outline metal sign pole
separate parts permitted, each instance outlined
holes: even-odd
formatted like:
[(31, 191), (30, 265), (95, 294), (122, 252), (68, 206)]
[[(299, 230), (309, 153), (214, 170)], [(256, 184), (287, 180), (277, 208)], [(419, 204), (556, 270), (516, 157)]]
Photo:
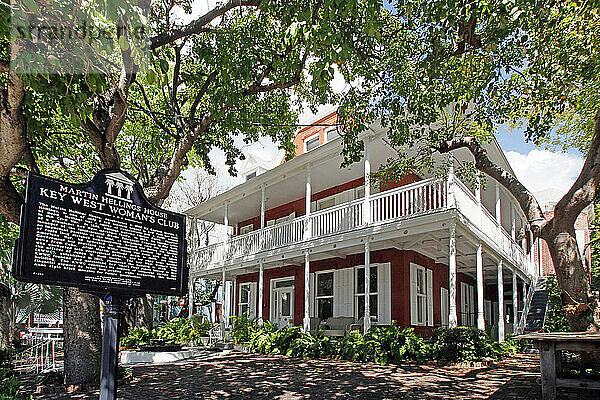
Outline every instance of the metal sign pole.
[(118, 348), (118, 324), (120, 312), (120, 298), (118, 294), (109, 293), (104, 297), (103, 322), (102, 362), (101, 366), (100, 387), (100, 400), (116, 400), (117, 384)]

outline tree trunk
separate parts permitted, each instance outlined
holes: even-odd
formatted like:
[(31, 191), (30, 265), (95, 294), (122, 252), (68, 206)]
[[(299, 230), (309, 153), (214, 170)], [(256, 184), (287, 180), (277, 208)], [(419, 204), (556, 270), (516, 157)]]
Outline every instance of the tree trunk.
[(10, 298), (5, 296), (0, 296), (0, 349), (6, 348), (10, 346), (10, 339), (11, 341), (10, 332), (10, 319), (9, 315), (10, 311), (9, 309), (10, 305)]
[(559, 227), (555, 223), (547, 225), (546, 229), (542, 229), (542, 236), (547, 242), (554, 265), (558, 284), (562, 292), (561, 297), (571, 331), (598, 331), (600, 323), (597, 299), (591, 296), (589, 276), (583, 263), (576, 239), (575, 231), (573, 226)]
[(101, 358), (101, 340), (99, 300), (96, 296), (82, 292), (74, 288), (64, 288), (63, 302), (64, 306), (64, 373), (66, 385), (83, 385), (87, 384), (94, 385), (99, 383)]
[(153, 329), (153, 300), (151, 295), (146, 295), (141, 297), (131, 299), (126, 302), (123, 308), (122, 317), (120, 321), (120, 335), (123, 336), (127, 334), (131, 328), (145, 328), (149, 330)]

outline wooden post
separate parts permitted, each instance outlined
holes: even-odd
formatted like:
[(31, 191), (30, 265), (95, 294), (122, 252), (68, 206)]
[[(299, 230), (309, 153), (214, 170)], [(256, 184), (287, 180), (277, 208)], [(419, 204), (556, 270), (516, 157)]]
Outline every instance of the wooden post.
[(495, 192), (496, 204), (495, 208), (496, 216), (496, 220), (499, 227), (501, 227), (502, 222), (501, 209), (500, 185), (496, 180), (495, 182)]
[(304, 308), (303, 331), (307, 334), (310, 330), (309, 297), (310, 293), (309, 292), (309, 287), (310, 281), (309, 283), (310, 272), (309, 255), (308, 251), (305, 252), (304, 273)]
[(261, 223), (260, 227), (263, 228), (265, 227), (265, 205), (266, 207), (265, 200), (265, 187), (263, 186), (261, 186), (261, 204), (260, 219), (260, 223)]
[(365, 142), (364, 177), (364, 186), (363, 219), (364, 223), (367, 224), (371, 223), (370, 202), (370, 175), (371, 171), (370, 158), (370, 138), (366, 138)]
[(453, 224), (450, 229), (449, 254), (449, 323), (449, 327), (453, 328), (457, 327), (457, 319), (456, 296), (456, 282), (457, 276), (456, 253), (456, 242), (455, 238), (456, 232), (456, 226)]
[(482, 244), (480, 243), (477, 248), (477, 308), (477, 325), (478, 329), (485, 330), (484, 305), (484, 280), (483, 267), (482, 248)]
[(310, 169), (307, 169), (306, 181), (305, 204), (305, 223), (304, 240), (310, 239), (312, 232), (310, 220), (311, 208), (311, 173)]
[(516, 332), (516, 328), (519, 321), (517, 316), (518, 306), (517, 280), (517, 276), (515, 271), (513, 269), (512, 274), (512, 290), (513, 312), (513, 332), (511, 333), (515, 334)]
[(364, 322), (364, 334), (369, 330), (371, 326), (370, 309), (370, 245), (367, 239), (365, 243), (364, 255), (365, 271), (364, 279), (365, 289), (365, 298), (364, 305), (365, 303)]
[(504, 306), (504, 297), (503, 274), (503, 263), (501, 259), (498, 264), (498, 338), (499, 342), (503, 342), (505, 339), (505, 329)]
[(264, 281), (264, 261), (262, 258), (259, 262), (259, 267), (258, 290), (258, 296), (257, 313), (258, 323), (261, 324), (263, 323), (263, 315)]
[(556, 400), (556, 350), (555, 343), (550, 341), (539, 341), (538, 343), (540, 355), (541, 373), (542, 399), (547, 400)]

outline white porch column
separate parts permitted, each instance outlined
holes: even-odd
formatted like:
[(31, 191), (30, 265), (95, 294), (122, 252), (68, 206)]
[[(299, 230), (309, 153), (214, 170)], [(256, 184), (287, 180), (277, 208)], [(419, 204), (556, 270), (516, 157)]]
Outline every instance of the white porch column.
[(229, 229), (228, 231), (229, 224), (228, 213), (229, 209), (229, 205), (227, 202), (224, 207), (224, 219), (223, 224), (225, 225), (226, 229), (226, 238), (230, 237), (229, 236)]
[(484, 305), (484, 284), (483, 267), (482, 248), (482, 244), (479, 244), (477, 248), (477, 272), (476, 270), (477, 278), (477, 325), (478, 329), (485, 330)]
[(500, 189), (500, 185), (496, 180), (495, 182), (495, 197), (496, 201), (495, 206), (496, 220), (499, 226), (500, 228), (501, 226), (502, 219), (501, 214), (501, 204)]
[(365, 269), (364, 281), (365, 287), (365, 298), (364, 327), (364, 334), (369, 330), (371, 326), (370, 309), (370, 245), (367, 239), (365, 243), (364, 257)]
[(477, 201), (478, 209), (478, 218), (479, 226), (481, 226), (481, 221), (483, 217), (482, 202), (481, 180), (481, 175), (478, 171), (476, 179), (475, 196)]
[(264, 228), (265, 226), (265, 186), (261, 186), (261, 205), (260, 218), (261, 228)]
[(456, 201), (454, 189), (454, 166), (452, 154), (449, 154), (448, 159), (448, 165), (449, 171), (448, 169), (447, 186), (446, 188), (447, 192), (447, 202), (446, 206), (450, 209), (456, 207)]
[(455, 234), (456, 228), (454, 224), (450, 229), (449, 254), (449, 320), (449, 327), (453, 328), (457, 327), (457, 319), (456, 296), (456, 282), (457, 276), (456, 253), (456, 243)]
[(226, 326), (228, 325), (228, 321), (226, 321), (227, 310), (226, 291), (226, 273), (225, 266), (223, 266), (222, 271), (222, 317), (221, 326), (223, 334), (224, 334)]
[(522, 293), (523, 295), (522, 300), (523, 298), (521, 306), (524, 311), (525, 302), (527, 301), (527, 286), (528, 286), (525, 280), (526, 279), (522, 279)]
[(305, 223), (304, 240), (310, 239), (312, 232), (311, 223), (310, 219), (311, 209), (311, 198), (312, 194), (311, 187), (311, 170), (307, 169), (306, 181), (305, 204)]
[(264, 260), (261, 259), (259, 262), (259, 271), (258, 290), (257, 313), (258, 323), (262, 325), (263, 319), (263, 309), (264, 287)]
[(505, 338), (505, 330), (504, 307), (504, 297), (503, 274), (503, 263), (501, 259), (498, 264), (498, 339), (501, 343)]
[[(513, 313), (513, 319), (514, 329), (516, 329), (516, 325), (519, 323), (517, 315), (518, 307), (518, 303), (517, 282), (517, 276), (515, 271), (513, 269), (512, 274), (512, 291)], [(514, 335), (514, 330), (513, 333)]]
[(230, 306), (231, 304), (231, 310), (230, 314), (233, 316), (237, 316), (237, 276), (234, 276), (232, 282), (232, 296)]
[(193, 296), (194, 292), (194, 284), (195, 280), (196, 279), (192, 278), (189, 280), (188, 297), (188, 318), (190, 318), (193, 316), (194, 306), (194, 300)]
[(364, 183), (363, 216), (363, 220), (365, 224), (371, 223), (370, 205), (369, 201), (370, 197), (370, 175), (371, 171), (370, 158), (370, 138), (365, 139), (365, 148), (364, 171)]
[(310, 292), (309, 294), (310, 287), (309, 289), (310, 281), (310, 270), (309, 255), (308, 251), (305, 252), (304, 273), (304, 312), (303, 327), (303, 331), (306, 333), (310, 331), (310, 317), (309, 310), (310, 306), (309, 302), (309, 298)]
[(514, 205), (511, 201), (511, 208), (510, 206), (511, 216), (511, 236), (516, 243), (516, 226), (515, 207)]

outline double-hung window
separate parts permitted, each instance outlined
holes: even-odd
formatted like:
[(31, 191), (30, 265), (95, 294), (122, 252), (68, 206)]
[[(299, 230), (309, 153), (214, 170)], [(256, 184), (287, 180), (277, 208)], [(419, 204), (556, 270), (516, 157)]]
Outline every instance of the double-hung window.
[(305, 148), (304, 151), (307, 152), (312, 150), (318, 147), (320, 143), (318, 142), (320, 141), (319, 134), (316, 134), (304, 140), (304, 144)]
[(316, 274), (316, 294), (315, 298), (317, 311), (317, 317), (324, 320), (333, 316), (334, 286), (334, 276), (333, 272), (322, 272)]
[[(365, 267), (357, 268), (355, 274), (356, 277), (355, 282), (355, 308), (357, 312), (356, 317), (357, 319), (363, 317), (365, 313)], [(377, 317), (378, 313), (378, 285), (377, 266), (372, 266), (370, 269), (370, 297), (369, 295), (370, 303), (370, 315)]]
[(411, 316), (411, 324), (419, 326), (433, 326), (433, 271), (422, 266), (412, 263), (410, 265), (410, 294)]
[(254, 282), (242, 283), (239, 285), (238, 306), (238, 316), (244, 316), (251, 319), (256, 317), (256, 299), (255, 301), (256, 293), (255, 295), (257, 283)]

